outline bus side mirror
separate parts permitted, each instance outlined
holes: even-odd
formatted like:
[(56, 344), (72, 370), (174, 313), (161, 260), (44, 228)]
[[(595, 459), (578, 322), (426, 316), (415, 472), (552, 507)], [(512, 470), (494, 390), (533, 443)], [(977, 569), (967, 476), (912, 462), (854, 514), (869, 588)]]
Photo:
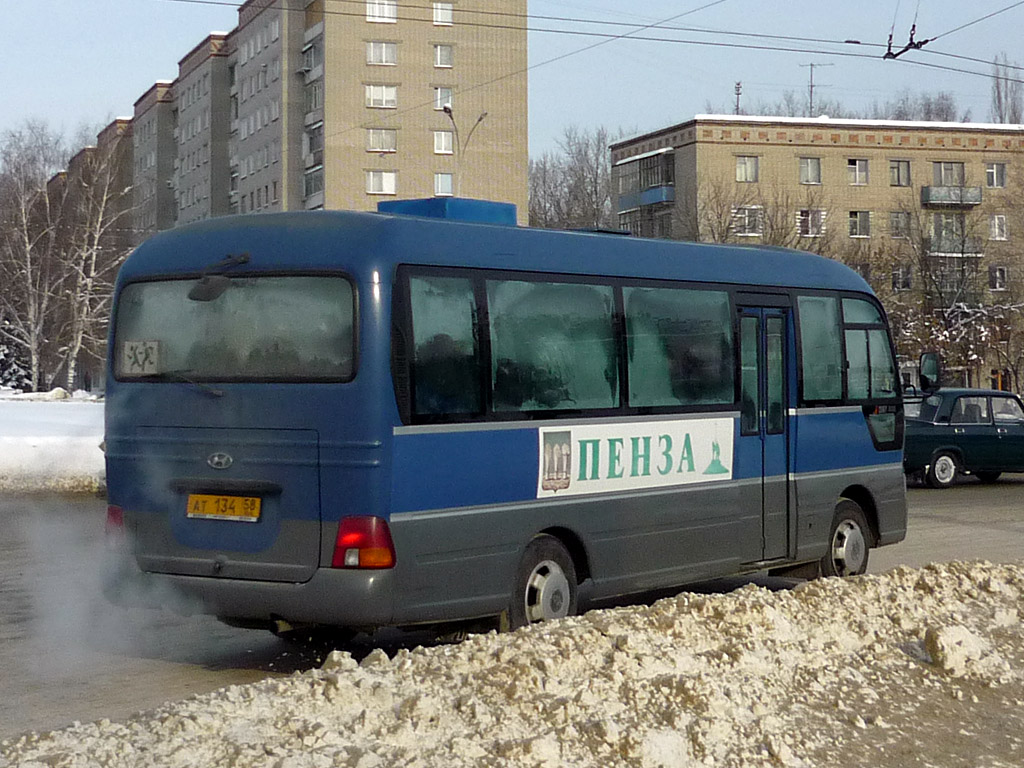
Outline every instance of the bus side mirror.
[(921, 355), (919, 363), (919, 378), (920, 386), (923, 391), (928, 392), (937, 389), (939, 385), (941, 372), (939, 357), (937, 353), (931, 352)]

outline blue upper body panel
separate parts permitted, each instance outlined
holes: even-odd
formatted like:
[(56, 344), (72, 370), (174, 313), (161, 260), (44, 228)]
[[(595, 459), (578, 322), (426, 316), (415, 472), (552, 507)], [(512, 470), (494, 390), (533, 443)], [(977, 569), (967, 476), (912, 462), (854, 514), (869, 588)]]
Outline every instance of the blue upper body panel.
[(250, 253), (250, 262), (237, 271), (343, 269), (361, 279), (378, 270), (385, 280), (399, 263), (546, 271), (568, 274), (702, 281), (761, 286), (786, 286), (804, 289), (837, 289), (871, 293), (871, 289), (858, 274), (838, 262), (812, 254), (792, 250), (640, 239), (608, 234), (555, 231), (384, 214), (320, 211), (216, 218), (161, 233), (144, 242), (126, 261), (119, 274), (119, 282), (157, 275), (197, 273), (229, 254)]

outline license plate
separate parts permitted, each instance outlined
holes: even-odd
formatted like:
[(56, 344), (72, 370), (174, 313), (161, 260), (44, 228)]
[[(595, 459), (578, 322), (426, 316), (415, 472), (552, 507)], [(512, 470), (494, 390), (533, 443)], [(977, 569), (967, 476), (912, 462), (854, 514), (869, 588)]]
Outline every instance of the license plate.
[(202, 494), (190, 494), (188, 498), (187, 511), (187, 517), (193, 518), (235, 520), (247, 522), (257, 522), (260, 516), (261, 502), (260, 497), (244, 497)]

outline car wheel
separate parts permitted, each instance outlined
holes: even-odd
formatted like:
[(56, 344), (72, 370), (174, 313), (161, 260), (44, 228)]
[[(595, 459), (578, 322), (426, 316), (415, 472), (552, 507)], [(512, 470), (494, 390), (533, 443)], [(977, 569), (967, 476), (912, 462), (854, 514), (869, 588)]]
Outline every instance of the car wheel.
[(544, 534), (536, 537), (529, 543), (519, 565), (509, 610), (509, 626), (514, 629), (536, 622), (556, 619), (575, 614), (577, 607), (577, 585), (575, 568), (571, 557), (566, 549), (557, 538)]
[(992, 483), (998, 480), (1002, 473), (998, 471), (979, 471), (974, 473), (982, 483)]
[(820, 572), (824, 576), (850, 576), (862, 574), (866, 571), (871, 534), (864, 513), (858, 504), (848, 499), (841, 499), (836, 507), (828, 541), (830, 547), (821, 562)]
[(926, 481), (933, 488), (947, 488), (953, 485), (956, 479), (959, 469), (955, 456), (951, 453), (943, 451), (935, 456), (927, 472)]

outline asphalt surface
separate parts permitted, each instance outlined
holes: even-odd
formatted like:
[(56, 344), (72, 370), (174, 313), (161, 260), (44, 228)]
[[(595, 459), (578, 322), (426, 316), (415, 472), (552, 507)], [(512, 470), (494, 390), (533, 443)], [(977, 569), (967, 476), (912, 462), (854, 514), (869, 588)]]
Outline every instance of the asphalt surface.
[[(183, 617), (169, 612), (119, 609), (106, 603), (98, 588), (106, 501), (92, 496), (0, 498), (0, 685), (0, 739), (30, 730), (50, 730), (77, 721), (123, 718), (168, 701), (318, 665), (325, 646), (292, 644), (263, 631), (232, 629), (206, 616)], [(936, 561), (985, 559), (995, 562), (1019, 562), (1024, 556), (1024, 475), (1008, 475), (994, 485), (983, 485), (970, 478), (949, 490), (909, 489), (909, 537), (901, 544), (872, 551), (869, 572), (882, 572), (898, 565), (917, 567)], [(407, 642), (385, 634), (376, 638), (361, 638), (361, 644)], [(737, 585), (729, 579), (715, 589), (726, 590)]]

